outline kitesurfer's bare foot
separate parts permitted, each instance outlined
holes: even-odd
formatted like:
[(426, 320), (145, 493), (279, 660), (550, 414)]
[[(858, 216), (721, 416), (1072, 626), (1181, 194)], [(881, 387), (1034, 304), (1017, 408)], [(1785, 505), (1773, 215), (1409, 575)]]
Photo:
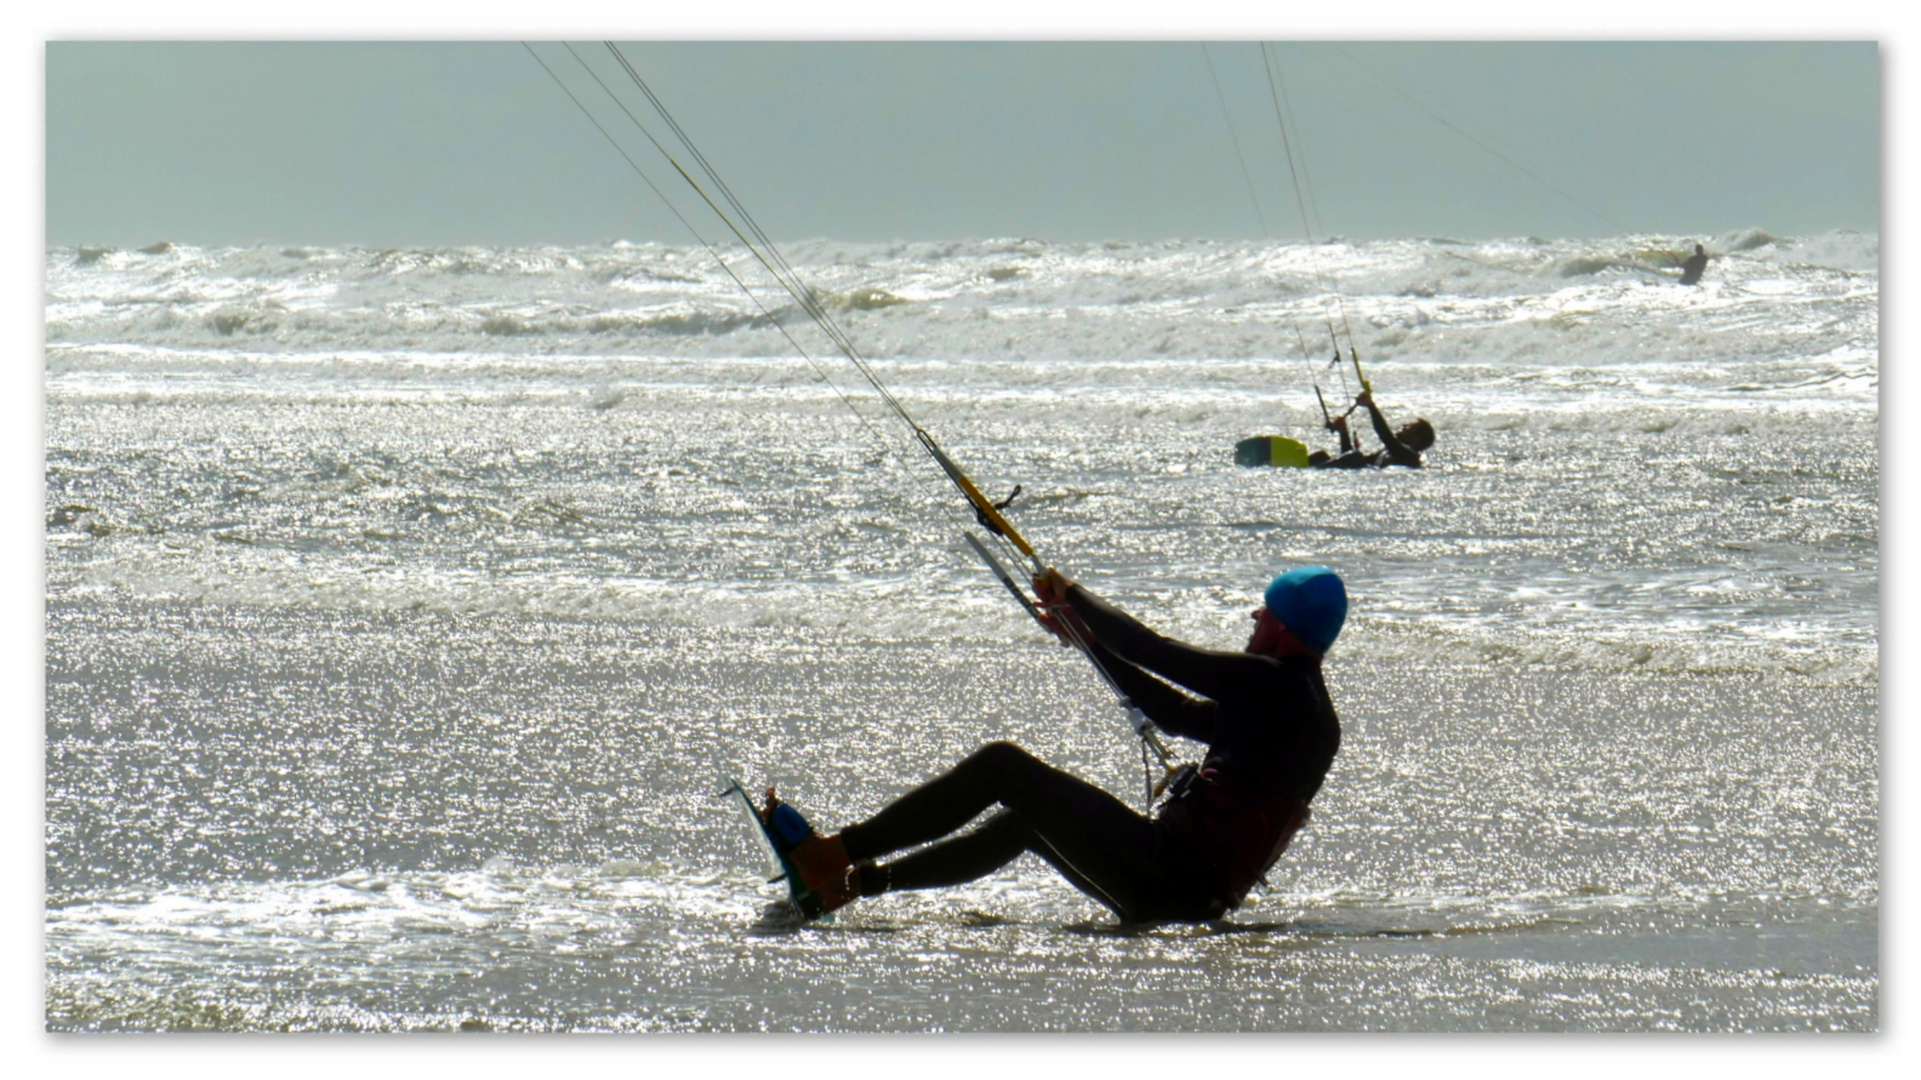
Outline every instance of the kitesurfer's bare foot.
[(826, 910), (833, 910), (858, 896), (858, 877), (850, 874), (852, 863), (839, 836), (823, 837), (816, 834), (805, 838), (785, 853), (807, 888), (821, 897)]
[(853, 866), (849, 865), (831, 880), (809, 886), (820, 899), (822, 906), (822, 913), (831, 912), (847, 904), (861, 895), (859, 874)]

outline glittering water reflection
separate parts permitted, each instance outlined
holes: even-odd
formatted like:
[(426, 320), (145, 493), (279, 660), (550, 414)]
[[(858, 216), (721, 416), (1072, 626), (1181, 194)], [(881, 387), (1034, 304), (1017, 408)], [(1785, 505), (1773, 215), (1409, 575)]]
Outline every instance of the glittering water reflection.
[[(134, 605), (54, 610), (66, 637), (91, 643), (88, 669), (51, 668), (50, 707), (49, 739), (49, 1018), (57, 1027), (491, 1027), (652, 1029), (1285, 1029), (1448, 1026), (1605, 1028), (1684, 1027), (1872, 1027), (1877, 983), (1876, 807), (1871, 692), (1735, 678), (1566, 674), (1336, 659), (1329, 673), (1350, 733), (1310, 827), (1251, 906), (1220, 926), (1117, 928), (1091, 903), (1030, 860), (971, 888), (858, 903), (828, 924), (798, 928), (781, 918), (745, 831), (702, 762), (717, 761), (776, 781), (826, 826), (860, 815), (988, 737), (1012, 737), (1122, 793), (1138, 788), (1124, 749), (1069, 656), (1010, 651), (998, 643), (846, 643), (793, 632), (674, 631), (511, 617), (284, 615), (262, 610)], [(266, 643), (296, 638), (310, 663), (292, 672)], [(227, 1003), (213, 1013), (178, 1013), (182, 999)]]
[(1140, 763), (1091, 674), (1025, 622), (958, 544), (964, 517), (867, 397), (868, 426), (686, 252), (655, 248), (494, 252), (194, 251), (49, 259), (47, 390), (46, 1022), (55, 1029), (934, 1030), (1875, 1029), (1878, 1025), (1878, 296), (1874, 239), (1838, 235), (1750, 251), (1702, 290), (1673, 289), (1606, 242), (1377, 243), (1334, 248), (1375, 379), (1443, 432), (1427, 472), (1337, 476), (1229, 467), (1228, 447), (1253, 431), (1317, 432), (1308, 368), (1274, 344), (1315, 297), (1286, 245), (833, 247), (797, 252), (842, 297), (883, 273), (910, 303), (849, 308), (847, 320), (886, 381), (993, 494), (1024, 486), (1011, 513), (1049, 556), (1168, 633), (1231, 647), (1261, 583), (1288, 562), (1338, 565), (1356, 604), (1327, 672), (1346, 737), (1312, 821), (1251, 905), (1216, 926), (1121, 927), (1031, 859), (963, 890), (880, 898), (803, 928), (781, 909), (716, 774), (775, 783), (826, 828), (857, 818), (991, 738), (1009, 738), (1132, 799)]

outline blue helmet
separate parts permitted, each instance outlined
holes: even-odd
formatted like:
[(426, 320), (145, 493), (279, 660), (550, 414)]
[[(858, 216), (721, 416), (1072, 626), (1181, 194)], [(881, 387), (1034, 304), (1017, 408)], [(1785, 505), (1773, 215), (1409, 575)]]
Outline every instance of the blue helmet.
[(1325, 654), (1341, 631), (1347, 609), (1347, 599), (1343, 581), (1335, 572), (1324, 566), (1295, 568), (1276, 577), (1265, 591), (1265, 606), (1308, 647), (1318, 653)]

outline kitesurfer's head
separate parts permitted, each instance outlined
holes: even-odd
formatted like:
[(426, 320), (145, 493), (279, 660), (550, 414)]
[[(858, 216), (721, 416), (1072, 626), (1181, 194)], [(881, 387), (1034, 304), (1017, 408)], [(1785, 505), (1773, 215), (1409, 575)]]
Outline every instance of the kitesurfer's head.
[(1337, 637), (1344, 622), (1347, 606), (1344, 582), (1333, 570), (1322, 566), (1309, 566), (1287, 571), (1274, 579), (1265, 592), (1265, 606), (1255, 613), (1256, 627), (1247, 649), (1252, 652), (1284, 654), (1290, 637), (1315, 655), (1324, 655)]
[(1430, 422), (1423, 418), (1418, 418), (1401, 426), (1396, 433), (1396, 437), (1406, 446), (1418, 453), (1428, 450), (1435, 442), (1435, 431)]

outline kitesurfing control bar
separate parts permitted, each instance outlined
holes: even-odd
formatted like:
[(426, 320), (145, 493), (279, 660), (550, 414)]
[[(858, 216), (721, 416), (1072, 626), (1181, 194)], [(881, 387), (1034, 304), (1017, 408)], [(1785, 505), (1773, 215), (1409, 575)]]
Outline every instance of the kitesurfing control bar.
[[(1031, 546), (1005, 518), (996, 506), (944, 452), (924, 430), (915, 424), (914, 429), (917, 438), (949, 477), (973, 504), (980, 518), (987, 527), (1007, 539), (1032, 561), (1037, 572), (1044, 569), (1044, 565)], [(968, 539), (981, 551), (980, 544), (969, 534)]]

